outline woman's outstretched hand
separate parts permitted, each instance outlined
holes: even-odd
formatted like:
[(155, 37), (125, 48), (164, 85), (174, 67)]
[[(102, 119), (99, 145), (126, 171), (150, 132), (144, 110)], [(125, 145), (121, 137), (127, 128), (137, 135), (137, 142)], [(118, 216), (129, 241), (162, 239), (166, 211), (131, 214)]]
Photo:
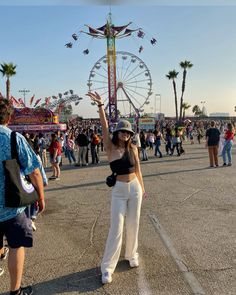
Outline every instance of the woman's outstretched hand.
[(148, 197), (148, 194), (145, 192), (143, 192), (143, 197), (146, 201)]
[(91, 99), (92, 100), (98, 104), (98, 105), (102, 104), (102, 100), (100, 95), (96, 92), (92, 93), (93, 92), (88, 92), (86, 95), (90, 97)]

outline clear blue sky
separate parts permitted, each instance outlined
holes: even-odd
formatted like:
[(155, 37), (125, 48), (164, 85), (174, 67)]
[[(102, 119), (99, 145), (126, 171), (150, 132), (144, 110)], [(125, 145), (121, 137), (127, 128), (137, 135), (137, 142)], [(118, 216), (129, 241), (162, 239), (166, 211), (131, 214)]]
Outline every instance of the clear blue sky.
[[(233, 116), (236, 103), (236, 6), (220, 4), (232, 4), (232, 1), (205, 1), (201, 3), (212, 5), (193, 5), (202, 1), (189, 1), (192, 5), (186, 6), (187, 1), (176, 1), (176, 6), (172, 5), (173, 1), (165, 1), (168, 5), (163, 5), (164, 1), (153, 1), (149, 0), (145, 6), (133, 1), (119, 5), (111, 5), (114, 24), (120, 26), (132, 21), (132, 28), (141, 27), (147, 33), (143, 41), (144, 51), (139, 55), (138, 48), (142, 41), (137, 38), (128, 38), (116, 41), (117, 50), (124, 50), (138, 55), (146, 64), (151, 72), (153, 83), (153, 93), (160, 93), (162, 100), (162, 111), (167, 115), (175, 115), (172, 84), (165, 77), (169, 70), (175, 69), (180, 72), (177, 81), (177, 87), (179, 97), (181, 92), (182, 72), (179, 67), (179, 61), (190, 60), (194, 66), (188, 73), (184, 100), (193, 105), (206, 101), (207, 112), (228, 112)], [(99, 5), (95, 5), (96, 1), (88, 1), (89, 5), (74, 5), (79, 1), (35, 1), (34, 4), (46, 4), (29, 6), (30, 1), (0, 1), (0, 62), (12, 62), (17, 65), (17, 74), (11, 81), (11, 92), (13, 96), (20, 98), (18, 90), (25, 88), (29, 89), (28, 100), (33, 93), (39, 99), (72, 89), (82, 97), (87, 91), (87, 80), (91, 69), (96, 61), (106, 53), (106, 42), (102, 40), (92, 40), (84, 34), (74, 48), (66, 49), (64, 44), (71, 40), (71, 34), (85, 28), (83, 24), (88, 24), (94, 27), (104, 25), (109, 10), (109, 6), (101, 4), (107, 1), (98, 1)], [(84, 117), (97, 116), (95, 108), (91, 106), (87, 97), (73, 111)], [(0, 89), (5, 95), (5, 80), (0, 76)], [(158, 46), (152, 46), (148, 40), (154, 36), (158, 41)], [(150, 107), (154, 105), (154, 94), (146, 111), (150, 112)], [(85, 56), (82, 51), (88, 47), (91, 53)], [(14, 6), (16, 2), (23, 5)], [(157, 2), (161, 5), (150, 5)], [(118, 2), (114, 0), (110, 3)]]

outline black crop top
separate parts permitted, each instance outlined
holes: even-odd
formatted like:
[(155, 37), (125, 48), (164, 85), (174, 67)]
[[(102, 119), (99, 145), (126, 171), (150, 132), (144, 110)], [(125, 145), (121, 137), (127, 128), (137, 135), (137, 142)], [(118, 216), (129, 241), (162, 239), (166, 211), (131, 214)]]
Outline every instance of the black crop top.
[(122, 175), (129, 174), (135, 172), (134, 158), (133, 160), (129, 152), (125, 152), (122, 157), (122, 158), (115, 160), (111, 162), (110, 163), (110, 167), (113, 173), (115, 173), (118, 175)]

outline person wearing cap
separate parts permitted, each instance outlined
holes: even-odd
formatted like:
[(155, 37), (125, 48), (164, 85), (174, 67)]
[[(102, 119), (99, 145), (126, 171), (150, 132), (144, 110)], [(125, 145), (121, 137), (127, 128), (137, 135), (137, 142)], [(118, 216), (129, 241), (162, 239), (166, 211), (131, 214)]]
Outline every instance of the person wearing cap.
[(142, 196), (146, 199), (146, 195), (142, 175), (140, 168), (139, 157), (137, 147), (131, 144), (131, 138), (134, 134), (130, 123), (126, 120), (120, 120), (115, 129), (111, 138), (109, 134), (108, 123), (105, 114), (101, 97), (97, 92), (93, 93), (89, 92), (87, 95), (98, 105), (100, 118), (102, 129), (104, 144), (111, 170), (116, 176), (116, 182), (112, 190), (111, 213), (111, 223), (104, 254), (101, 265), (102, 279), (102, 284), (111, 283), (112, 281), (112, 275), (115, 269), (119, 259), (122, 243), (122, 237), (124, 224), (124, 220), (126, 220), (126, 240), (125, 259), (129, 261), (130, 267), (139, 267), (138, 252), (137, 253), (138, 244), (138, 237), (140, 213), (141, 209)]

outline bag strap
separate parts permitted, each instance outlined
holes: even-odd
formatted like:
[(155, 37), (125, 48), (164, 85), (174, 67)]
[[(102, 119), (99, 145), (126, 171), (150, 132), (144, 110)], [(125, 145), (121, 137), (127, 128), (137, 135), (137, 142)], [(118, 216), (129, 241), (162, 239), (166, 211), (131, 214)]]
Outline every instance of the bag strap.
[(17, 132), (13, 131), (11, 133), (11, 155), (12, 159), (16, 159), (19, 164), (19, 160), (17, 150), (17, 146), (16, 133)]

